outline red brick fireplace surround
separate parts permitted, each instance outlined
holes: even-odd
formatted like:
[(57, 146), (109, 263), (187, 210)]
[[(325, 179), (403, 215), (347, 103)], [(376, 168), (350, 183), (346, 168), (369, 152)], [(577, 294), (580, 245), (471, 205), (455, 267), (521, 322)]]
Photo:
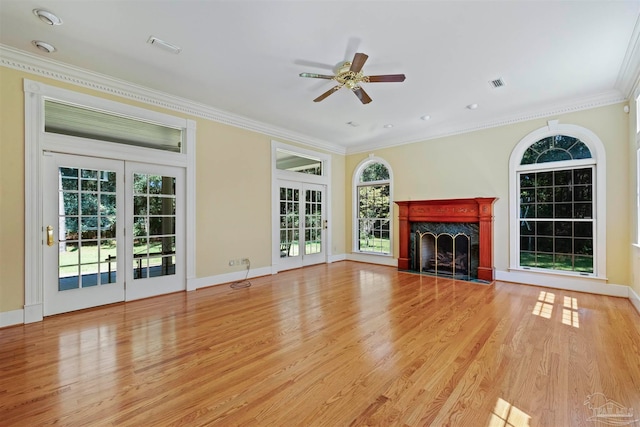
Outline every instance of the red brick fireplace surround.
[(493, 248), (492, 244), (493, 230), (493, 205), (497, 198), (470, 198), (468, 199), (430, 200), (414, 201), (398, 201), (394, 202), (399, 206), (399, 245), (400, 255), (398, 261), (398, 270), (409, 270), (410, 260), (409, 256), (410, 244), (411, 222), (444, 222), (479, 223), (479, 252), (478, 279), (488, 281), (494, 281)]

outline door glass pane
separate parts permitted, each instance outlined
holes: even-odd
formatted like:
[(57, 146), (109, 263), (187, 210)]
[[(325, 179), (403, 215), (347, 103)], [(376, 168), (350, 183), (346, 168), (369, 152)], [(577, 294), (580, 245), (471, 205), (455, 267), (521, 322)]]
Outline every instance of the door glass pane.
[(322, 214), (321, 191), (317, 190), (305, 190), (305, 254), (314, 254), (322, 252), (322, 243), (321, 239), (322, 233)]
[(134, 219), (133, 232), (134, 236), (133, 247), (133, 259), (134, 279), (171, 275), (175, 274), (176, 208), (175, 177), (135, 173), (133, 181), (134, 185), (133, 208)]
[(117, 272), (115, 260), (116, 244), (114, 239), (116, 228), (115, 214), (117, 210), (116, 199), (116, 173), (112, 171), (62, 167), (58, 169), (58, 218), (59, 238), (58, 263), (58, 290), (60, 291), (107, 284), (116, 282)]
[(299, 189), (280, 188), (280, 198), (279, 202), (280, 210), (280, 258), (299, 256), (299, 206), (298, 202), (299, 198)]

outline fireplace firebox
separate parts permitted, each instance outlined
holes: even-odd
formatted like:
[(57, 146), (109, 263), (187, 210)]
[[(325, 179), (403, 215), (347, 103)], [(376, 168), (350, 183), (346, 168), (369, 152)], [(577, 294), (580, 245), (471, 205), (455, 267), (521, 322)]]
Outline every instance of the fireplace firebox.
[(430, 200), (414, 201), (395, 201), (399, 208), (399, 227), (400, 231), (399, 242), (400, 254), (397, 267), (401, 270), (410, 270), (463, 279), (477, 279), (490, 282), (494, 280), (494, 272), (492, 248), (493, 222), (493, 204), (497, 198), (475, 198), (467, 199)]

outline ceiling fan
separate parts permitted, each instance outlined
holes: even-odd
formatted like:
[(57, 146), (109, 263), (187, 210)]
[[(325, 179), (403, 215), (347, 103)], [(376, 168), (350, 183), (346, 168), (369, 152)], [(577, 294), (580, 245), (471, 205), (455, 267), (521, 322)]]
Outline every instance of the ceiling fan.
[(335, 80), (338, 84), (313, 100), (316, 102), (321, 101), (341, 88), (345, 87), (353, 91), (353, 92), (363, 104), (369, 104), (372, 100), (360, 85), (362, 83), (385, 82), (402, 82), (406, 79), (404, 74), (394, 74), (370, 76), (364, 76), (361, 70), (369, 55), (362, 53), (356, 53), (352, 61), (347, 61), (338, 66), (335, 76), (310, 73), (300, 73), (301, 77)]

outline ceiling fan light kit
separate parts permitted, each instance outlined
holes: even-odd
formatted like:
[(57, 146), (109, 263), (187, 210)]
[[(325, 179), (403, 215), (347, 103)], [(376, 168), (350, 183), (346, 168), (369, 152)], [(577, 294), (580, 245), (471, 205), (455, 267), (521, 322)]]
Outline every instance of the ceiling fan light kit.
[(353, 92), (363, 104), (369, 104), (372, 100), (361, 86), (361, 83), (386, 82), (402, 82), (406, 79), (404, 74), (396, 74), (369, 76), (364, 75), (362, 71), (364, 64), (368, 58), (368, 55), (361, 53), (356, 53), (352, 61), (347, 61), (339, 66), (334, 76), (311, 73), (300, 73), (300, 77), (325, 79), (336, 81), (338, 84), (313, 100), (316, 102), (320, 102), (341, 88), (345, 87)]

